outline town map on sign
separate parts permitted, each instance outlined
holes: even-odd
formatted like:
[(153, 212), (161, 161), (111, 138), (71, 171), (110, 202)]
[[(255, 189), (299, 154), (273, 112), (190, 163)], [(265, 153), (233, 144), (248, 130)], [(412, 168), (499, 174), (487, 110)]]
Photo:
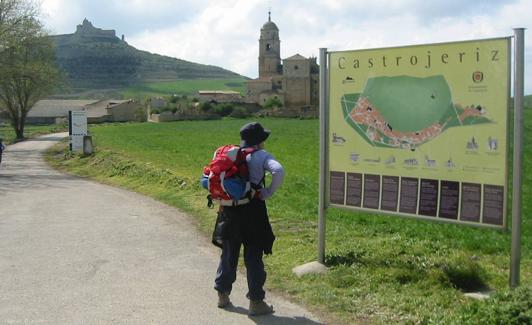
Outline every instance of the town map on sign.
[(341, 100), (344, 117), (348, 124), (353, 128), (372, 146), (414, 150), (421, 145), (439, 136), (449, 128), (485, 123), (493, 123), (486, 117), (487, 109), (482, 103), (470, 103), (465, 106), (461, 104), (453, 103), (450, 89), (444, 77), (440, 75), (423, 78), (407, 76), (387, 77), (377, 77), (368, 79), (362, 93), (348, 94), (343, 95)]

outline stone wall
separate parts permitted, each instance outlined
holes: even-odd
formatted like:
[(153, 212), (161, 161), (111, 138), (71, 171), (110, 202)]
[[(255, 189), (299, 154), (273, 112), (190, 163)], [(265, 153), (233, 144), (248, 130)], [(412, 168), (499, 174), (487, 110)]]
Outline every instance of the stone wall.
[(168, 113), (164, 113), (160, 114), (151, 114), (149, 120), (151, 122), (157, 122), (155, 123), (164, 122), (178, 121), (191, 120), (215, 120), (220, 119), (222, 118), (218, 115), (184, 115)]
[(293, 77), (291, 78), (286, 78), (283, 83), (283, 88), (285, 92), (285, 107), (290, 107), (311, 106), (311, 98), (310, 77), (297, 78)]
[(308, 77), (310, 74), (310, 61), (307, 59), (303, 59), (297, 60), (294, 59), (290, 60), (285, 60), (283, 66), (283, 76), (286, 78), (290, 78), (294, 77), (297, 78)]
[(286, 108), (286, 107), (271, 109), (265, 109), (260, 111), (255, 115), (262, 117), (269, 117), (292, 118), (319, 118), (319, 110), (314, 108), (305, 106), (306, 107), (294, 107)]
[(112, 120), (116, 122), (135, 121), (137, 116), (136, 115), (138, 109), (143, 109), (143, 106), (139, 103), (135, 101), (129, 101), (124, 103), (113, 106), (107, 110), (112, 117)]
[(264, 105), (270, 98), (275, 98), (279, 100), (284, 106), (285, 102), (285, 98), (284, 95), (273, 92), (265, 92), (260, 94), (258, 102), (260, 105)]
[(252, 80), (247, 82), (247, 94), (246, 99), (252, 102), (254, 102), (258, 103), (259, 101), (259, 95), (264, 92), (271, 91), (272, 89), (272, 84), (271, 80), (267, 79), (255, 79), (257, 80)]

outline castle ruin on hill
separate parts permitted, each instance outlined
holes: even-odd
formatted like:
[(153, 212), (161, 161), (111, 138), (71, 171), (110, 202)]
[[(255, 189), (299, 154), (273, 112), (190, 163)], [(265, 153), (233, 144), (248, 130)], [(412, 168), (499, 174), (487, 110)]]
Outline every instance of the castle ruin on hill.
[[(84, 37), (104, 38), (111, 39), (116, 38), (116, 30), (106, 30), (99, 28), (94, 27), (90, 21), (85, 18), (81, 24), (77, 25), (75, 34)], [(122, 40), (124, 40), (124, 36), (122, 36)]]

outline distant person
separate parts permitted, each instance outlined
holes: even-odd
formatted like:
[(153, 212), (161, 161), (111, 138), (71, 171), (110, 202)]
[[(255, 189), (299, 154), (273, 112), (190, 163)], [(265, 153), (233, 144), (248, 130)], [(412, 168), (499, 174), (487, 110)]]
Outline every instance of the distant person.
[(4, 143), (3, 145), (3, 140), (4, 139), (0, 138), (0, 164), (2, 161), (2, 155), (5, 148)]
[[(265, 200), (271, 197), (283, 182), (284, 172), (282, 165), (269, 153), (264, 148), (264, 143), (270, 134), (270, 130), (265, 130), (259, 123), (253, 122), (245, 125), (240, 129), (241, 143), (241, 148), (248, 148), (253, 147), (257, 150), (246, 157), (249, 174), (249, 179), (253, 187), (257, 189), (257, 193), (248, 204), (233, 206), (222, 206), (227, 222), (227, 227), (222, 237), (223, 241), (222, 253), (215, 281), (215, 288), (218, 292), (218, 307), (225, 308), (231, 305), (229, 297), (232, 289), (232, 285), (235, 281), (241, 245), (244, 247), (244, 257), (247, 273), (248, 290), (247, 297), (250, 301), (249, 308), (249, 315), (260, 315), (272, 313), (274, 307), (264, 302), (265, 292), (263, 288), (266, 278), (263, 261), (263, 254), (271, 254), (275, 238), (268, 217)], [(266, 187), (264, 180), (266, 170), (272, 174), (272, 180), (270, 186)]]

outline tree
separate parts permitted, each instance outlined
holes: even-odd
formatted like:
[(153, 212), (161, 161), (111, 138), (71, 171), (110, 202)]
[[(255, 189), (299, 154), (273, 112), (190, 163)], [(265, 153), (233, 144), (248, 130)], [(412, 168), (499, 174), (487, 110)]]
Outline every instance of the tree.
[(200, 107), (201, 111), (202, 111), (206, 113), (212, 110), (213, 109), (213, 105), (209, 102), (206, 102), (202, 103)]
[(60, 73), (55, 65), (54, 52), (51, 39), (47, 35), (42, 25), (36, 18), (37, 11), (35, 5), (31, 2), (20, 0), (0, 0), (0, 104), (7, 112), (18, 139), (23, 139), (25, 122), (28, 113), (36, 102), (50, 94), (60, 81)]
[(35, 18), (38, 13), (37, 7), (34, 2), (21, 0), (0, 0), (0, 53), (1, 53), (10, 39), (12, 40), (15, 31), (29, 19)]

